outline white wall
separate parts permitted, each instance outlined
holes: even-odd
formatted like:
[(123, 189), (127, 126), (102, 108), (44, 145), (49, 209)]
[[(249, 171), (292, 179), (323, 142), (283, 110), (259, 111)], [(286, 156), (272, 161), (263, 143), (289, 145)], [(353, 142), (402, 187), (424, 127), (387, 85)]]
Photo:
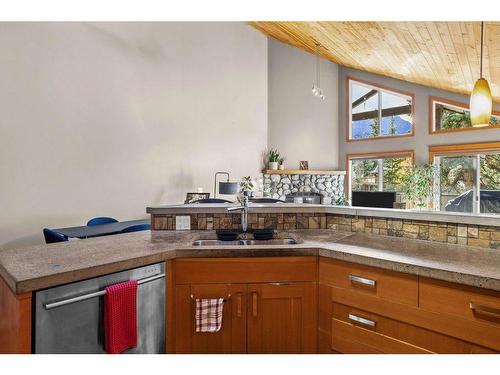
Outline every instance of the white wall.
[(43, 227), (82, 225), (93, 216), (112, 216), (122, 220), (145, 217), (146, 205), (183, 202), (186, 193), (200, 187), (212, 192), (215, 170), (228, 170), (235, 179), (245, 175), (257, 175), (261, 167), (261, 155), (267, 144), (267, 40), (262, 34), (242, 23), (0, 23), (0, 211), (0, 247), (14, 247), (43, 241), (41, 231)]
[[(286, 158), (285, 168), (298, 169), (300, 160), (308, 160), (310, 169), (338, 169), (338, 97), (339, 93), (338, 76), (338, 65), (321, 58), (321, 86), (324, 90), (326, 99), (322, 100), (312, 95), (311, 89), (316, 77), (315, 67), (316, 63), (315, 56), (275, 40), (269, 39), (269, 62), (268, 141), (269, 147), (277, 148)], [(341, 163), (340, 169), (345, 169)]]

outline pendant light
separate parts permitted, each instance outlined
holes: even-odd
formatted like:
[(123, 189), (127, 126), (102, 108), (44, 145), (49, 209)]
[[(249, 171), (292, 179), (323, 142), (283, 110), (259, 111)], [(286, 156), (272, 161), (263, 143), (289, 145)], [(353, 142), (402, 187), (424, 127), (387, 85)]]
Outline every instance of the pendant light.
[(313, 84), (312, 91), (313, 95), (320, 98), (324, 101), (325, 97), (323, 91), (323, 90), (320, 85), (320, 61), (319, 52), (320, 44), (316, 43), (316, 82), (317, 83)]
[(481, 127), (488, 126), (490, 121), (492, 110), (492, 98), (490, 88), (487, 80), (483, 78), (483, 36), (484, 22), (481, 22), (481, 37), (480, 70), (480, 77), (476, 82), (472, 91), (470, 102), (470, 114), (472, 126), (477, 127)]

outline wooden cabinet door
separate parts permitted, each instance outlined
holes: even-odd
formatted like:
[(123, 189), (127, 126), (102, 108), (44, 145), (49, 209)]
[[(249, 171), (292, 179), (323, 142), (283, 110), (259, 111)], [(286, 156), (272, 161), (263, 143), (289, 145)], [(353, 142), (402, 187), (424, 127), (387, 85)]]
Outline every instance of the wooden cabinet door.
[(248, 353), (315, 353), (317, 332), (316, 321), (316, 288), (315, 283), (277, 283), (273, 284), (248, 284)]
[[(175, 300), (176, 317), (175, 322), (175, 353), (246, 353), (247, 349), (246, 325), (247, 319), (247, 288), (245, 284), (195, 284), (193, 285), (177, 285)], [(195, 298), (226, 298), (223, 308), (222, 328), (217, 332), (196, 332), (195, 321)]]

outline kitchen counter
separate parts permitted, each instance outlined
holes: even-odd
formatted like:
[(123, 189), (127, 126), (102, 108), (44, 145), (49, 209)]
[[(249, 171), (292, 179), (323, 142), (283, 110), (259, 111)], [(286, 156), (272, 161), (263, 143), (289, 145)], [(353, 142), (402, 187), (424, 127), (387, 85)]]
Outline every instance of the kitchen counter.
[[(455, 212), (420, 210), (412, 210), (381, 208), (341, 206), (314, 204), (280, 203), (268, 203), (264, 204), (256, 203), (250, 203), (249, 207), (252, 213), (320, 213), (344, 215), (376, 217), (396, 219), (414, 220), (453, 223), (458, 224), (481, 225), (493, 227), (500, 227), (500, 215), (472, 214)], [(204, 213), (213, 214), (223, 214), (228, 213), (227, 208), (240, 205), (236, 203), (211, 203), (209, 204), (188, 204), (157, 206), (147, 207), (147, 213), (154, 215), (165, 215), (200, 214)]]
[(295, 230), (277, 233), (281, 237), (291, 237), (297, 240), (297, 245), (192, 246), (193, 240), (215, 238), (215, 231), (188, 231), (184, 232), (166, 231), (151, 232), (146, 231), (29, 247), (21, 249), (12, 249), (0, 251), (0, 275), (14, 292), (18, 294), (85, 279), (175, 258), (208, 257), (318, 255), (408, 273), (500, 291), (500, 251), (496, 250), (456, 245), (442, 244), (362, 233), (343, 232), (330, 230)]

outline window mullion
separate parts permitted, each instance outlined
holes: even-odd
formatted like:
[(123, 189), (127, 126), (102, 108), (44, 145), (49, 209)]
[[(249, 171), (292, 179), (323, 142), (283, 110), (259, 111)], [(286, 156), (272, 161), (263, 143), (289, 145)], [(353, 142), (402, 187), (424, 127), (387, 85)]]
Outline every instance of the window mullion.
[(480, 213), (480, 194), (481, 196), (480, 189), (480, 156), (479, 154), (474, 157), (475, 163), (475, 180), (474, 187), (473, 192), (474, 190), (473, 209), (473, 213), (477, 213), (476, 214)]
[(436, 167), (434, 177), (434, 209), (440, 211), (441, 209), (441, 172), (440, 157), (434, 157), (433, 163)]
[(379, 136), (383, 135), (382, 134), (382, 91), (380, 90), (378, 90), (378, 114), (379, 120), (378, 124), (379, 128)]
[(381, 192), (383, 191), (383, 159), (377, 159), (378, 167), (378, 173), (379, 177), (378, 182), (378, 191)]

